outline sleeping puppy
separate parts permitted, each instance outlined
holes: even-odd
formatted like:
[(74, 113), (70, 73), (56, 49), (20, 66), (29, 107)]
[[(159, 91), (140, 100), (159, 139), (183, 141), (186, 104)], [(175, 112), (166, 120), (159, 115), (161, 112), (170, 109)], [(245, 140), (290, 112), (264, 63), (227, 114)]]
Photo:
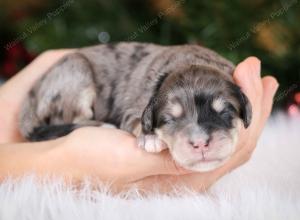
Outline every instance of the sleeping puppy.
[(34, 141), (48, 140), (63, 136), (80, 127), (87, 126), (103, 126), (106, 122), (137, 136), (138, 146), (149, 152), (159, 152), (168, 148), (174, 160), (184, 168), (197, 171), (208, 171), (216, 168), (223, 164), (232, 154), (235, 150), (239, 130), (242, 124), (247, 129), (251, 120), (251, 107), (247, 98), (233, 82), (232, 76), (234, 65), (211, 50), (195, 45), (171, 46), (161, 46), (153, 44), (137, 43), (117, 43), (83, 48), (65, 57), (48, 70), (40, 80), (33, 86), (24, 102), (20, 116), (20, 130), (23, 136), (29, 140)]

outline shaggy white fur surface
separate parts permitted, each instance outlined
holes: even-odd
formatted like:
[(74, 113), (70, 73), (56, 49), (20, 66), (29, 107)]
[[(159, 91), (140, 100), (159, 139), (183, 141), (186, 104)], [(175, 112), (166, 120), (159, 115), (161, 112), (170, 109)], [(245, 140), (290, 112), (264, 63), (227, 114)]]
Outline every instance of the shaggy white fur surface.
[(120, 219), (124, 220), (129, 219), (187, 219), (223, 220), (231, 219), (242, 220), (240, 219), (295, 220), (300, 220), (300, 119), (292, 119), (280, 115), (270, 119), (257, 148), (250, 162), (236, 170), (219, 181), (207, 194), (183, 193), (173, 196), (153, 195), (147, 198), (143, 198), (133, 192), (128, 193), (127, 199), (116, 196), (112, 196), (104, 189), (100, 191), (92, 191), (87, 184), (81, 191), (77, 192), (71, 188), (66, 188), (59, 180), (42, 184), (37, 184), (32, 177), (24, 178), (17, 182), (8, 180), (0, 185), (0, 220), (41, 219), (68, 219), (72, 220), (91, 219), (113, 220)]

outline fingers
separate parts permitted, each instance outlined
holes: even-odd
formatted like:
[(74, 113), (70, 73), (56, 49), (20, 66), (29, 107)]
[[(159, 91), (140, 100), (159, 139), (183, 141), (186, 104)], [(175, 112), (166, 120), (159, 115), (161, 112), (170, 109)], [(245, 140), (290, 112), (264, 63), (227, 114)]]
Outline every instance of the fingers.
[(273, 100), (276, 92), (279, 86), (278, 82), (277, 81), (274, 77), (270, 76), (265, 76), (267, 77), (263, 77), (262, 81), (263, 87), (263, 92), (262, 103), (264, 107), (262, 110), (261, 116), (262, 124), (264, 124), (269, 116), (271, 112), (273, 104)]
[[(180, 177), (172, 175), (159, 175), (149, 176), (142, 179), (140, 179), (134, 182), (134, 186), (141, 190), (143, 192), (149, 192), (153, 191), (163, 193), (167, 193), (174, 192), (174, 190), (179, 189), (183, 187), (187, 187), (193, 191), (200, 192), (205, 192), (215, 181), (214, 177), (209, 173), (201, 173), (197, 173), (189, 174), (180, 176)], [(131, 185), (132, 183), (128, 184)]]
[(235, 70), (233, 75), (234, 79), (240, 82), (241, 84), (246, 86), (244, 82), (244, 78), (247, 77), (252, 76), (253, 74), (257, 77), (255, 78), (260, 78), (261, 65), (261, 61), (258, 58), (254, 57), (248, 57), (250, 58), (246, 58), (245, 60), (238, 64)]
[(241, 147), (232, 157), (228, 162), (221, 167), (212, 172), (215, 180), (219, 178), (242, 164), (249, 160), (256, 145), (258, 139), (267, 119), (271, 113), (273, 101), (273, 98), (278, 88), (278, 84), (275, 78), (268, 76), (261, 79), (260, 74), (260, 61), (256, 58), (250, 57), (238, 65), (234, 73), (234, 78), (237, 83), (242, 89), (249, 98), (253, 108), (253, 120), (249, 129), (242, 136), (240, 142)]
[(257, 101), (261, 98), (262, 94), (262, 85), (261, 81), (260, 74), (261, 65), (260, 60), (255, 57), (249, 57), (239, 64), (236, 68), (234, 72), (233, 77), (236, 82), (241, 88), (247, 96), (249, 99), (253, 107), (254, 106), (261, 103)]

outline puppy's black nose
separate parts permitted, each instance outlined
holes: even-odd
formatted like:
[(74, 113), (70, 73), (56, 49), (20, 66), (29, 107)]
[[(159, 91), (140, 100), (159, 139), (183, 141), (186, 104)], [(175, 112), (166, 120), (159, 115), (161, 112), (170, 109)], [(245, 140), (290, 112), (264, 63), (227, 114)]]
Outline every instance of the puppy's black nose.
[(189, 143), (193, 148), (197, 150), (197, 149), (202, 150), (207, 150), (209, 148), (209, 144), (210, 140), (209, 138), (207, 139), (202, 139), (190, 140)]

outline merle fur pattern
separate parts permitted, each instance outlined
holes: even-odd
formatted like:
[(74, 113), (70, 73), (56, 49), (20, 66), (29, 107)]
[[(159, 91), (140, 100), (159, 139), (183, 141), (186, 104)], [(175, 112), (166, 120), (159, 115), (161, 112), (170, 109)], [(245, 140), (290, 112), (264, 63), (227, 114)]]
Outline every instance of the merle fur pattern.
[[(120, 43), (94, 46), (80, 49), (71, 54), (66, 56), (48, 70), (40, 80), (33, 86), (24, 102), (20, 117), (20, 131), (29, 140), (36, 141), (52, 139), (63, 136), (79, 127), (93, 125), (97, 126), (103, 123), (110, 123), (124, 130), (138, 135), (154, 133), (155, 129), (165, 124), (168, 120), (161, 117), (160, 110), (164, 104), (168, 102), (170, 90), (175, 94), (177, 89), (190, 88), (186, 90), (193, 99), (191, 105), (195, 105), (198, 112), (198, 123), (202, 124), (208, 131), (219, 126), (226, 129), (232, 128), (232, 118), (239, 117), (243, 120), (246, 127), (250, 124), (251, 116), (248, 100), (238, 87), (233, 84), (232, 75), (234, 65), (214, 52), (210, 50), (197, 45), (169, 46), (163, 46), (152, 44), (151, 43)], [(222, 118), (215, 117), (210, 104), (206, 108), (202, 108), (203, 104), (212, 102), (213, 98), (223, 93), (232, 101), (227, 102)], [(195, 87), (194, 82), (203, 82)], [(210, 81), (205, 79), (212, 77)]]

